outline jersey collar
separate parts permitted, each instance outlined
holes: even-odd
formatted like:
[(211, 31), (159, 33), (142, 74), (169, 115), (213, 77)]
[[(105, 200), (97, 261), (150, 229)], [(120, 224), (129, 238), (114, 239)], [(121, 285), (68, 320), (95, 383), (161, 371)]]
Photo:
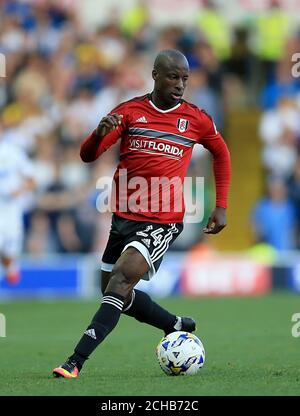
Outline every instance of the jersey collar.
[(166, 110), (163, 110), (159, 108), (152, 102), (151, 98), (151, 94), (148, 94), (148, 97), (150, 105), (157, 111), (163, 113), (167, 113), (177, 109), (178, 108), (179, 108), (182, 103), (181, 99), (178, 104), (171, 108)]

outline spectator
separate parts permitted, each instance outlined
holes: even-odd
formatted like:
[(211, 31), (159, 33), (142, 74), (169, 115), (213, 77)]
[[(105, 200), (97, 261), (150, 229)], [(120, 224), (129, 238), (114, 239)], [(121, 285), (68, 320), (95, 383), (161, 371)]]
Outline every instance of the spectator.
[(281, 7), (279, 0), (268, 0), (268, 7), (266, 11), (257, 15), (254, 22), (253, 28), (254, 48), (254, 52), (260, 63), (261, 80), (265, 80), (270, 81), (274, 79), (275, 73), (276, 65), (284, 56), (286, 43), (289, 37), (292, 33), (292, 27), (291, 22), (286, 12)]
[(292, 76), (291, 66), (290, 62), (283, 61), (278, 64), (276, 71), (276, 78), (265, 87), (262, 92), (262, 106), (265, 110), (274, 109), (278, 104), (280, 99), (286, 97), (286, 98), (295, 99), (296, 95), (300, 92), (300, 85), (299, 80)]
[[(122, 14), (123, 7), (112, 9), (112, 14), (98, 26), (85, 24), (85, 8), (93, 12), (92, 2), (76, 2), (80, 5), (76, 8), (73, 1), (30, 2), (3, 0), (0, 5), (0, 52), (6, 54), (7, 77), (0, 80), (1, 134), (5, 140), (14, 142), (32, 156), (38, 183), (38, 194), (31, 197), (28, 203), (33, 220), (29, 222), (27, 250), (38, 252), (37, 234), (40, 229), (43, 236), (41, 244), (45, 251), (94, 251), (103, 249), (103, 233), (109, 226), (109, 219), (97, 213), (95, 201), (97, 197), (96, 182), (100, 175), (108, 177), (115, 162), (119, 147), (113, 148), (102, 170), (95, 164), (86, 169), (77, 162), (79, 144), (87, 131), (91, 130), (106, 113), (118, 103), (150, 90), (147, 68), (152, 57), (159, 49), (178, 48), (187, 54), (192, 72), (188, 99), (203, 108), (215, 118), (218, 130), (225, 128), (224, 109), (245, 107), (249, 102), (249, 97), (255, 89), (246, 85), (251, 69), (247, 70), (249, 53), (248, 28), (241, 26), (236, 29), (216, 7), (217, 1), (208, 1), (195, 17), (194, 27), (176, 25), (159, 27), (148, 9), (148, 2), (140, 0)], [(292, 180), (296, 162), (300, 133), (300, 92), (297, 81), (290, 78), (290, 63), (283, 58), (299, 50), (299, 42), (295, 36), (286, 43), (293, 28), (285, 13), (274, 5), (259, 19), (255, 18), (257, 40), (261, 38), (261, 48), (257, 43), (255, 49), (256, 59), (274, 63), (277, 77), (270, 85), (262, 76), (265, 87), (263, 95), (264, 110), (260, 125), (260, 133), (263, 143), (262, 158), (267, 171)], [(201, 165), (201, 172), (191, 171), (191, 176), (208, 176), (210, 172), (204, 151), (199, 148), (194, 150), (192, 162), (194, 167)], [(199, 230), (191, 224), (186, 240), (182, 242), (182, 249), (189, 243), (189, 236), (196, 236)], [(89, 225), (95, 222), (94, 214), (98, 221), (94, 231)], [(263, 19), (269, 19), (270, 25), (263, 25)], [(257, 94), (252, 102), (259, 102)], [(69, 231), (72, 238), (65, 238)], [(54, 165), (58, 158), (59, 167)]]
[(230, 56), (231, 52), (231, 29), (228, 21), (217, 8), (216, 4), (214, 0), (206, 0), (203, 2), (205, 7), (199, 11), (197, 18), (197, 22), (199, 26), (200, 32), (202, 32), (206, 41), (211, 45), (214, 52), (217, 57), (221, 60), (228, 60)]
[(295, 101), (294, 101), (287, 97), (281, 97), (276, 108), (263, 113), (260, 125), (260, 135), (264, 143), (262, 158), (268, 173), (278, 175), (284, 178), (290, 175), (293, 171), (296, 160), (296, 154), (297, 138), (300, 132), (300, 124), (299, 113), (297, 109)]
[(293, 204), (287, 195), (287, 189), (284, 182), (278, 178), (270, 178), (268, 181), (267, 195), (259, 200), (256, 204), (253, 211), (252, 221), (253, 229), (255, 237), (255, 241), (260, 241), (262, 240), (279, 251), (290, 250), (295, 249), (295, 234), (294, 232), (297, 218)]
[(222, 112), (221, 99), (220, 95), (209, 86), (208, 79), (208, 75), (204, 69), (200, 68), (200, 69), (192, 71), (191, 70), (189, 84), (187, 92), (190, 101), (201, 108), (203, 108), (206, 112), (212, 116), (215, 121), (217, 128), (222, 131)]
[(290, 199), (294, 205), (296, 213), (296, 231), (295, 229), (296, 237), (296, 243), (297, 249), (300, 249), (300, 156), (298, 155), (294, 170), (290, 177), (288, 178), (287, 182), (288, 194)]

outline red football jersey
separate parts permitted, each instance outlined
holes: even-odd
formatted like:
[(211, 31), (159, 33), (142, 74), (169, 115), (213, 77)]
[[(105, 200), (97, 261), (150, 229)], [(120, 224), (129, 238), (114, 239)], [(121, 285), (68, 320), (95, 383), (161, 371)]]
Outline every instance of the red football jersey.
[(95, 130), (83, 143), (81, 149), (81, 155), (85, 154), (84, 161), (91, 161), (96, 159), (121, 137), (120, 160), (114, 176), (113, 201), (112, 211), (121, 217), (133, 220), (163, 223), (171, 223), (182, 222), (185, 210), (183, 196), (183, 183), (191, 158), (193, 146), (198, 143), (210, 150), (214, 158), (214, 168), (216, 187), (216, 206), (227, 207), (227, 198), (230, 176), (230, 161), (229, 154), (226, 144), (217, 130), (211, 117), (194, 105), (182, 100), (175, 106), (167, 110), (161, 110), (152, 103), (150, 94), (130, 100), (117, 106), (110, 114), (116, 113), (123, 116), (121, 124), (113, 131), (97, 141), (97, 149), (88, 145), (95, 137)]

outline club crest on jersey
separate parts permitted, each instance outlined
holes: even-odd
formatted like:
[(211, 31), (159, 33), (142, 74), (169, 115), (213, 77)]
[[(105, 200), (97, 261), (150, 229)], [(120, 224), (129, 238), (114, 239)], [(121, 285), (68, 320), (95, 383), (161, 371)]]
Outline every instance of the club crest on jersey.
[(181, 119), (181, 118), (177, 120), (177, 126), (178, 130), (182, 133), (186, 131), (188, 128), (189, 121), (185, 119)]

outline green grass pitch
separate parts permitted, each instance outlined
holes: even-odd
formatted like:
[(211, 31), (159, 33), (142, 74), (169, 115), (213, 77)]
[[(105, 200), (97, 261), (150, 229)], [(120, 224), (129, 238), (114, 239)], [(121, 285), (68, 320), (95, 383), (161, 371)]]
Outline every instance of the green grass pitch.
[(118, 326), (97, 350), (87, 362), (78, 379), (69, 380), (52, 378), (51, 369), (63, 362), (70, 353), (98, 307), (98, 301), (25, 301), (1, 302), (0, 310), (6, 317), (6, 338), (0, 338), (0, 395), (40, 396), (45, 395), (147, 396), (256, 395), (300, 395), (300, 337), (294, 338), (291, 333), (292, 325), (291, 316), (300, 310), (299, 296), (287, 293), (278, 293), (263, 297), (245, 298), (172, 298), (160, 300), (161, 305), (178, 314), (194, 316), (198, 322), (197, 334), (203, 342), (206, 350), (206, 361), (204, 367), (195, 377), (169, 377), (164, 374), (156, 361), (155, 348), (162, 335), (161, 331), (136, 321), (128, 317), (122, 316)]

